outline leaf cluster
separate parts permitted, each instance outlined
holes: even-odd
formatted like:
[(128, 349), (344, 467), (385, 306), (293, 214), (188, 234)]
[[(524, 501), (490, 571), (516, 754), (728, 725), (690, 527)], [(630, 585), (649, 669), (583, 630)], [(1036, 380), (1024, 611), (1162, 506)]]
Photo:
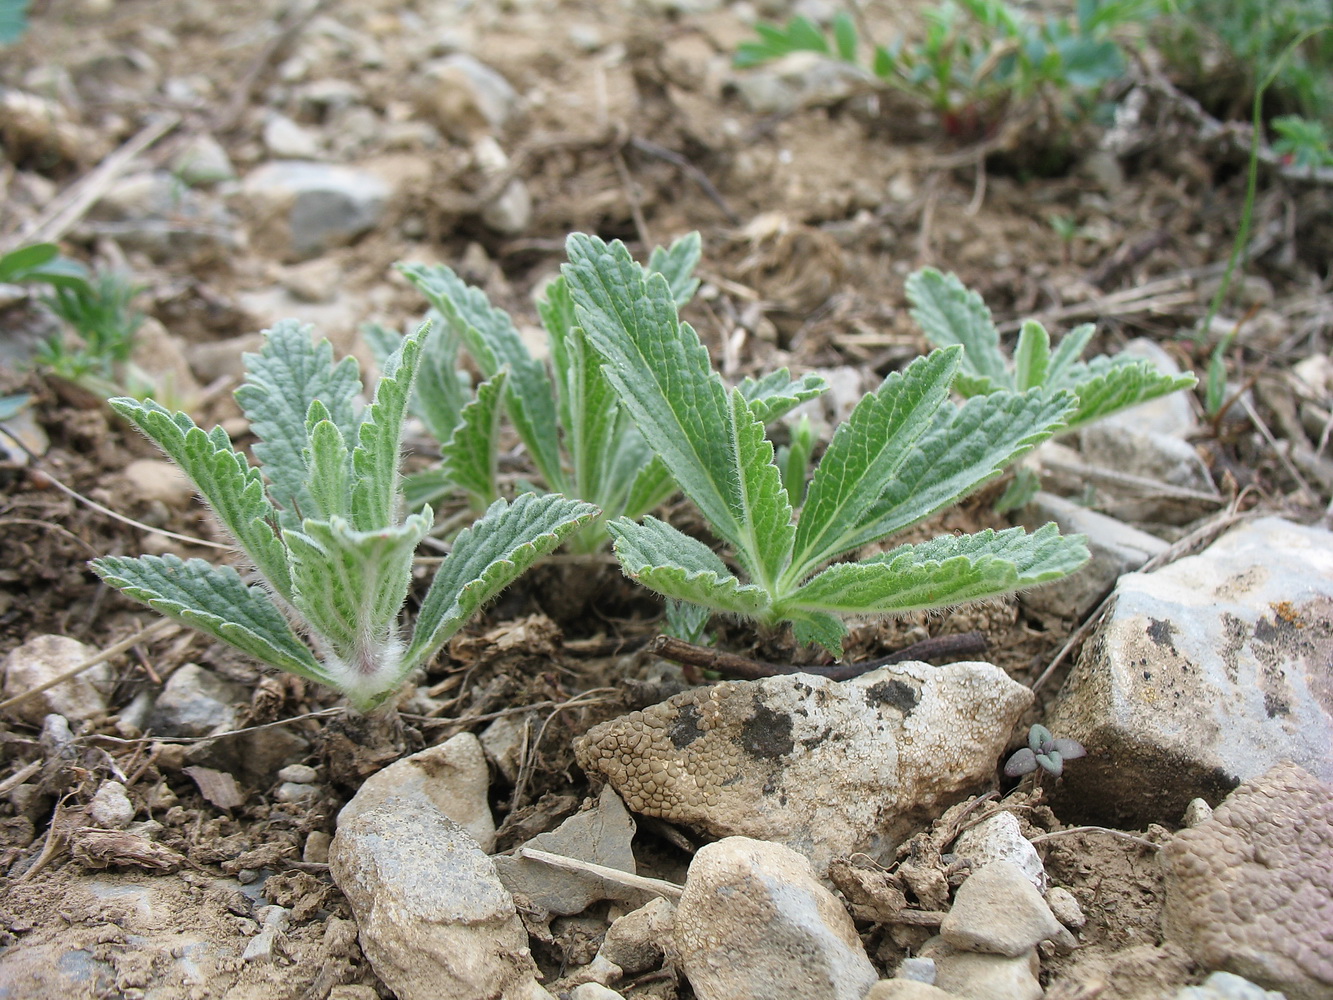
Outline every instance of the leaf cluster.
[(997, 390), (955, 406), (948, 392), (964, 361), (962, 347), (950, 347), (919, 359), (866, 396), (834, 434), (801, 499), (804, 474), (783, 476), (763, 426), (768, 411), (762, 396), (724, 385), (694, 331), (680, 320), (668, 280), (641, 268), (622, 245), (575, 233), (567, 242), (569, 262), (563, 269), (575, 320), (602, 360), (602, 372), (652, 448), (725, 545), (736, 570), (705, 544), (650, 516), (640, 523), (623, 516), (607, 523), (625, 574), (664, 596), (770, 625), (791, 621), (798, 639), (840, 654), (847, 616), (896, 613), (951, 605), (1014, 591), (1063, 576), (1087, 560), (1081, 538), (1059, 536), (1053, 524), (1027, 535), (1020, 529), (939, 538), (889, 550), (859, 561), (836, 561), (916, 523), (979, 486), (1062, 426), (1076, 399), (1064, 389)]
[(423, 665), (488, 600), (597, 512), (591, 506), (557, 496), (524, 495), (511, 504), (499, 500), (457, 538), (432, 580), (409, 638), (400, 634), (399, 618), (411, 584), (414, 551), (433, 523), (431, 508), (405, 516), (398, 470), (402, 427), (428, 330), (424, 327), (406, 337), (386, 361), (371, 404), (358, 410), (361, 381), (354, 359), (334, 363), (330, 343), (313, 344), (309, 327), (286, 321), (268, 331), (262, 352), (246, 355), (247, 379), (236, 395), (259, 441), (252, 450), (260, 465), (251, 465), (220, 426), (206, 433), (186, 414), (128, 397), (112, 399), (110, 405), (156, 443), (187, 474), (224, 529), (252, 564), (257, 578), (251, 583), (232, 567), (172, 556), (103, 557), (91, 566), (111, 586), (270, 665), (338, 689), (364, 710), (382, 703), (414, 668)]
[(940, 347), (956, 345), (966, 348), (953, 388), (965, 397), (982, 396), (1000, 391), (1025, 391), (1035, 387), (1069, 391), (1077, 400), (1060, 433), (1065, 433), (1135, 405), (1196, 384), (1194, 374), (1169, 375), (1157, 371), (1149, 360), (1123, 356), (1098, 356), (1087, 362), (1079, 361), (1096, 328), (1086, 323), (1067, 333), (1053, 351), (1048, 331), (1034, 319), (1022, 324), (1012, 360), (1002, 350), (999, 332), (981, 296), (967, 289), (955, 275), (928, 268), (913, 273), (907, 280), (907, 295), (913, 306), (912, 315), (932, 344)]
[(1081, 743), (1070, 738), (1054, 738), (1048, 729), (1040, 725), (1034, 725), (1029, 729), (1028, 746), (1013, 753), (1005, 765), (1004, 772), (1007, 777), (1018, 777), (1035, 771), (1040, 768), (1055, 777), (1062, 775), (1064, 762), (1086, 756), (1086, 750)]

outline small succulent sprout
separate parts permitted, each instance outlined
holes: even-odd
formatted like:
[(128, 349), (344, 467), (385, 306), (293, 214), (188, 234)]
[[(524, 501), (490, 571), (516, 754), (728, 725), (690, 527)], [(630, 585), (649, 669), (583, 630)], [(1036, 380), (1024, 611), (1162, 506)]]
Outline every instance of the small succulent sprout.
[(1055, 738), (1044, 726), (1034, 725), (1029, 729), (1028, 746), (1016, 751), (1005, 764), (1004, 772), (1007, 777), (1017, 777), (1033, 772), (1039, 767), (1053, 776), (1061, 776), (1065, 761), (1085, 756), (1087, 751), (1079, 741), (1068, 738)]

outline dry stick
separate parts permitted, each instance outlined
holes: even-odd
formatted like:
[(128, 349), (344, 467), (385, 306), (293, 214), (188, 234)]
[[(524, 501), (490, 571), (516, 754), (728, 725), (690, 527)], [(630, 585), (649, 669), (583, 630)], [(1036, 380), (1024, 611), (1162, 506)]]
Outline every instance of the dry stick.
[(535, 752), (544, 739), (548, 726), (562, 710), (574, 707), (580, 707), (597, 702), (601, 696), (617, 693), (615, 688), (604, 687), (586, 690), (555, 706), (543, 722), (531, 746), (533, 753), (529, 754), (525, 750), (511, 801), (510, 812), (517, 810), (522, 804), (531, 775), (535, 768)]
[(316, 711), (261, 724), (195, 738), (158, 736), (131, 738), (114, 737), (103, 733), (95, 733), (75, 738), (76, 743), (83, 741), (100, 741), (126, 746), (140, 744), (176, 744), (185, 745), (211, 742), (226, 738), (258, 731), (280, 727), (303, 721), (331, 717), (348, 713), (348, 709), (340, 705)]
[(1108, 468), (1042, 457), (1043, 466), (1053, 471), (1077, 477), (1085, 481), (1100, 482), (1133, 489), (1143, 495), (1166, 499), (1194, 502), (1216, 506), (1224, 504), (1226, 500), (1222, 496), (1116, 471)]
[(1156, 850), (1161, 850), (1163, 845), (1114, 829), (1097, 826), (1083, 826), (1049, 832), (1028, 838), (1030, 843), (1036, 844), (1048, 840), (1063, 836), (1082, 833), (1102, 833), (1126, 840)]
[(121, 174), (133, 159), (174, 128), (181, 121), (178, 115), (171, 114), (152, 122), (102, 161), (94, 170), (76, 182), (59, 195), (36, 222), (21, 228), (18, 234), (4, 241), (8, 249), (25, 243), (58, 241), (81, 218)]
[(30, 518), (18, 517), (8, 517), (0, 519), (0, 526), (17, 525), (29, 525), (52, 530), (69, 538), (89, 551), (95, 557), (101, 554), (94, 546), (57, 523)]
[(521, 847), (515, 852), (518, 857), (541, 862), (562, 869), (587, 873), (632, 888), (642, 890), (673, 899), (679, 899), (683, 892), (683, 886), (664, 880), (646, 877), (574, 858), (526, 847)]
[(696, 183), (704, 194), (722, 211), (732, 225), (739, 225), (742, 219), (731, 209), (722, 195), (704, 172), (682, 155), (674, 151), (647, 140), (631, 136), (628, 143), (638, 151), (664, 160), (676, 166)]
[(7, 709), (80, 674), (91, 667), (123, 652), (142, 641), (154, 637), (168, 627), (179, 627), (169, 619), (160, 619), (124, 640), (100, 652), (68, 670), (26, 691), (0, 702), (0, 711)]
[(1242, 395), (1239, 400), (1247, 415), (1286, 469), (1299, 485), (1311, 502), (1316, 502), (1319, 495), (1295, 466), (1281, 447), (1269, 428), (1246, 397)]
[(668, 635), (659, 635), (647, 645), (649, 652), (671, 661), (744, 679), (751, 680), (773, 676), (806, 673), (837, 681), (853, 678), (882, 666), (903, 661), (983, 652), (987, 646), (983, 633), (975, 632), (931, 637), (882, 658), (857, 664), (826, 665), (808, 665), (774, 664), (755, 660), (707, 647), (698, 646)]

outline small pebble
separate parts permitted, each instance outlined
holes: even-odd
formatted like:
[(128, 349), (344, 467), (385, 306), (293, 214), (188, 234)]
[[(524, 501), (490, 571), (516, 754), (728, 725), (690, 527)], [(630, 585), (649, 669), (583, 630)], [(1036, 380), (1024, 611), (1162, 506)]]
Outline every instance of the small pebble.
[(104, 829), (124, 829), (133, 820), (136, 810), (129, 798), (125, 786), (117, 781), (108, 780), (103, 781), (89, 804), (89, 817), (93, 824)]
[(299, 803), (313, 800), (320, 795), (319, 787), (309, 784), (288, 781), (281, 784), (273, 795), (276, 800), (283, 803)]
[(280, 782), (285, 782), (303, 784), (312, 784), (318, 780), (318, 773), (316, 769), (307, 765), (293, 764), (281, 768), (277, 773), (277, 777)]
[(332, 839), (331, 835), (323, 831), (313, 831), (307, 836), (303, 850), (302, 860), (307, 863), (314, 864), (323, 864), (328, 862), (329, 845)]
[(1045, 898), (1048, 906), (1057, 919), (1066, 927), (1075, 929), (1083, 927), (1086, 922), (1086, 918), (1076, 898), (1073, 894), (1063, 887), (1053, 887), (1048, 890)]

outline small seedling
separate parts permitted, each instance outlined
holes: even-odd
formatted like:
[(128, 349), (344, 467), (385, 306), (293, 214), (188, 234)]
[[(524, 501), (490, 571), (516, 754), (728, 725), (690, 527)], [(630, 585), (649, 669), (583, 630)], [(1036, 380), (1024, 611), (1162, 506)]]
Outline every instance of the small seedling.
[(1012, 754), (1004, 767), (1004, 774), (1009, 777), (1017, 777), (1031, 773), (1040, 768), (1054, 777), (1060, 777), (1065, 761), (1086, 756), (1086, 751), (1082, 744), (1070, 738), (1055, 738), (1044, 726), (1034, 725), (1029, 730), (1028, 745)]
[(413, 669), (425, 665), (481, 606), (598, 513), (592, 505), (552, 495), (526, 494), (511, 504), (498, 499), (475, 524), (458, 535), (424, 597), (409, 641), (401, 639), (399, 618), (411, 584), (414, 551), (433, 523), (430, 507), (404, 518), (398, 470), (402, 423), (421, 356), (426, 327), (408, 336), (387, 360), (371, 404), (358, 414), (359, 370), (353, 358), (334, 364), (329, 341), (314, 345), (308, 327), (286, 321), (269, 330), (261, 354), (246, 354), (247, 381), (235, 394), (260, 441), (252, 448), (261, 465), (252, 467), (219, 426), (206, 433), (184, 413), (172, 413), (155, 402), (122, 397), (110, 400), (111, 407), (152, 438), (189, 477), (228, 533), (253, 564), (258, 580), (249, 584), (235, 568), (175, 556), (103, 557), (91, 567), (111, 586), (270, 665), (340, 690), (362, 711), (385, 703)]
[[(429, 345), (414, 404), (441, 444), (442, 464), (408, 485), (410, 499), (460, 491), (479, 509), (500, 496), (496, 467), (501, 412), (506, 411), (541, 480), (549, 489), (594, 503), (609, 517), (621, 515), (636, 518), (659, 506), (677, 487), (620, 402), (576, 318), (565, 278), (553, 280), (538, 307), (550, 344), (551, 369), (531, 355), (511, 318), (446, 266), (401, 265), (400, 271), (423, 292), (445, 324)], [(825, 380), (812, 374), (793, 381), (784, 368), (761, 380), (746, 380), (743, 390), (769, 422), (825, 390)], [(692, 275), (700, 255), (699, 235), (695, 232), (651, 253), (647, 270), (663, 276), (676, 306), (690, 301), (699, 283)], [(456, 358), (460, 343), (469, 352), (485, 378), (470, 401), (460, 403)], [(609, 537), (599, 521), (569, 540), (571, 550), (586, 553), (603, 548)]]
[(840, 655), (847, 615), (879, 615), (947, 606), (1006, 593), (1065, 576), (1089, 558), (1081, 537), (1061, 537), (1053, 523), (1027, 535), (1020, 529), (938, 538), (853, 562), (829, 563), (921, 520), (980, 486), (1060, 427), (1076, 401), (1066, 390), (998, 391), (955, 406), (948, 392), (962, 361), (962, 348), (952, 347), (919, 359), (866, 396), (835, 434), (808, 484), (798, 520), (763, 425), (770, 412), (766, 396), (723, 386), (695, 332), (678, 318), (675, 298), (665, 276), (645, 272), (622, 245), (575, 233), (567, 242), (569, 262), (563, 269), (576, 321), (602, 360), (602, 371), (649, 445), (728, 547), (745, 578), (736, 574), (708, 546), (650, 515), (640, 523), (623, 516), (607, 523), (625, 574), (664, 596), (771, 625), (791, 621), (797, 638)]
[(1270, 124), (1278, 137), (1273, 143), (1273, 150), (1289, 164), (1298, 168), (1312, 170), (1319, 167), (1333, 165), (1333, 149), (1329, 149), (1331, 143), (1329, 129), (1323, 122), (1307, 119), (1297, 115), (1275, 117)]
[(935, 346), (961, 345), (966, 349), (953, 388), (965, 397), (976, 397), (1003, 390), (1025, 391), (1035, 387), (1069, 390), (1078, 401), (1059, 433), (1064, 434), (1129, 407), (1196, 384), (1194, 374), (1169, 375), (1158, 372), (1148, 360), (1125, 356), (1098, 356), (1087, 362), (1078, 361), (1095, 331), (1093, 324), (1084, 324), (1067, 333), (1053, 352), (1049, 333), (1035, 319), (1023, 322), (1012, 361), (1001, 350), (999, 332), (988, 309), (978, 293), (968, 290), (956, 276), (928, 268), (913, 273), (907, 280), (907, 295), (913, 306), (912, 315)]

